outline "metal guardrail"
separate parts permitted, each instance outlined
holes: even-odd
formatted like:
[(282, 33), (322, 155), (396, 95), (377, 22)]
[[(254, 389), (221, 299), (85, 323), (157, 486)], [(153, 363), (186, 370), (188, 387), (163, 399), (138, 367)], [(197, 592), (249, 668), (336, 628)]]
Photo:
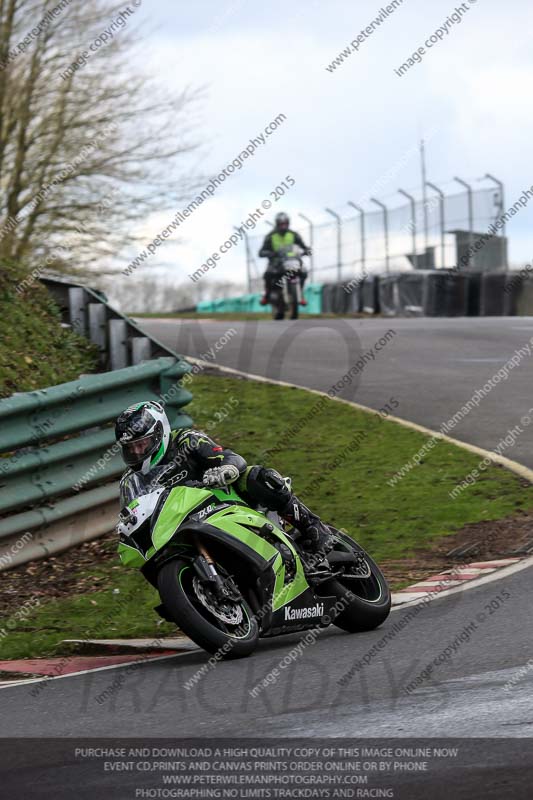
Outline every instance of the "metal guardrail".
[[(95, 537), (113, 528), (118, 504), (117, 478), (124, 469), (111, 424), (124, 408), (140, 400), (157, 399), (164, 403), (173, 427), (188, 426), (192, 421), (182, 410), (193, 397), (178, 381), (192, 368), (184, 361), (173, 356), (164, 356), (141, 364), (107, 373), (84, 376), (74, 381), (42, 390), (15, 395), (0, 401), (0, 516), (0, 571), (38, 557), (42, 557)], [(23, 512), (11, 513), (21, 507)]]
[(157, 340), (143, 332), (130, 318), (122, 314), (108, 304), (105, 295), (94, 289), (63, 277), (50, 276), (48, 274), (39, 278), (52, 295), (61, 310), (63, 323), (71, 326), (74, 330), (90, 339), (98, 348), (101, 368), (105, 370), (116, 370), (148, 360), (166, 356), (177, 357), (175, 353)]

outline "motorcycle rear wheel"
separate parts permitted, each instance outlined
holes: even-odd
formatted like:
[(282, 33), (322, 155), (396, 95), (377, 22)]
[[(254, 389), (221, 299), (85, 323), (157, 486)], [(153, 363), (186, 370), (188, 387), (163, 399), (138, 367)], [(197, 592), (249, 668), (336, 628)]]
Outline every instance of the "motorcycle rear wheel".
[[(165, 608), (176, 624), (197, 644), (210, 653), (215, 654), (221, 659), (234, 659), (248, 656), (255, 650), (259, 637), (258, 624), (247, 602), (242, 598), (239, 602), (227, 603), (229, 613), (241, 617), (241, 621), (233, 624), (224, 621), (215, 615), (205, 604), (194, 582), (196, 573), (191, 563), (179, 559), (174, 559), (164, 564), (159, 572), (157, 580), (159, 592)], [(213, 607), (214, 613), (218, 610)]]
[[(369, 631), (378, 627), (389, 617), (391, 606), (391, 593), (387, 582), (377, 563), (359, 546), (354, 543), (353, 552), (363, 555), (370, 572), (369, 577), (361, 578), (344, 578), (340, 575), (326, 584), (328, 592), (334, 595), (343, 602), (343, 608), (333, 621), (336, 626), (350, 633)], [(337, 532), (332, 527), (332, 533)]]

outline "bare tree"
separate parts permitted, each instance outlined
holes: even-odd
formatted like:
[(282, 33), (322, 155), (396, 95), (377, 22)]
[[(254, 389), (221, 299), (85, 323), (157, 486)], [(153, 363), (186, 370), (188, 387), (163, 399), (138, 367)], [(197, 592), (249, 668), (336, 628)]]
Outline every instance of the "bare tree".
[(59, 268), (68, 262), (68, 269), (109, 263), (124, 246), (135, 241), (140, 221), (155, 209), (172, 207), (186, 197), (196, 182), (185, 168), (186, 156), (195, 146), (192, 137), (197, 93), (185, 89), (175, 97), (164, 96), (134, 64), (142, 64), (138, 18), (140, 0), (130, 0), (129, 7), (106, 0), (0, 0), (0, 257), (15, 259), (35, 268), (36, 263)]

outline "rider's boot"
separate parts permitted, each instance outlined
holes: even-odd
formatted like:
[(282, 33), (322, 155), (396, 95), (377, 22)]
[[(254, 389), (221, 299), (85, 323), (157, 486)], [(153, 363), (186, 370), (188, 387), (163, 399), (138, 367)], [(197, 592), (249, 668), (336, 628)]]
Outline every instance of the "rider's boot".
[(280, 515), (297, 529), (302, 536), (302, 545), (307, 549), (313, 552), (326, 554), (333, 547), (334, 541), (329, 529), (317, 516), (293, 494), (285, 509), (280, 512)]

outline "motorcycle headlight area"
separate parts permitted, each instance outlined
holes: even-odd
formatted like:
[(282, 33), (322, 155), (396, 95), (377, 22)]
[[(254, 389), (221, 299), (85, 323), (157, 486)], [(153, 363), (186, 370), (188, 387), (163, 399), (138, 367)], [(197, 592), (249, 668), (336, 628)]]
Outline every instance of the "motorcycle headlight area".
[(130, 521), (120, 521), (116, 528), (120, 535), (131, 536), (146, 520), (150, 518), (164, 489), (160, 489), (138, 498), (135, 502), (135, 506), (129, 508), (130, 514)]

